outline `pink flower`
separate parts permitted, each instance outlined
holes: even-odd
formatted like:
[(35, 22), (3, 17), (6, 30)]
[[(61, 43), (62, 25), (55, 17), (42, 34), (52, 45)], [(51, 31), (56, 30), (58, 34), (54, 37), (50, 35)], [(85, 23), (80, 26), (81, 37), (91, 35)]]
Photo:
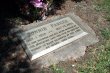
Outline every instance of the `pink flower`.
[(34, 7), (38, 8), (42, 8), (47, 10), (47, 6), (48, 4), (43, 3), (43, 0), (33, 0), (29, 2), (33, 5), (34, 5)]

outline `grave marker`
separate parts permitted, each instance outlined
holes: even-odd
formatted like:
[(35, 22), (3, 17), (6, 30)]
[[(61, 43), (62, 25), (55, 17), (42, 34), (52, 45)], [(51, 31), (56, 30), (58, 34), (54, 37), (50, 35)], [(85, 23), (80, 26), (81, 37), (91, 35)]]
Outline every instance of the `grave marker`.
[(29, 52), (31, 56), (30, 55), (31, 60), (33, 60), (50, 52), (60, 48), (61, 47), (70, 43), (87, 35), (88, 33), (85, 31), (78, 25), (69, 17), (66, 17), (62, 18), (58, 20), (52, 22), (38, 27), (22, 32), (24, 33), (21, 35), (23, 42), (24, 40), (25, 46), (26, 46), (28, 51), (26, 52)]

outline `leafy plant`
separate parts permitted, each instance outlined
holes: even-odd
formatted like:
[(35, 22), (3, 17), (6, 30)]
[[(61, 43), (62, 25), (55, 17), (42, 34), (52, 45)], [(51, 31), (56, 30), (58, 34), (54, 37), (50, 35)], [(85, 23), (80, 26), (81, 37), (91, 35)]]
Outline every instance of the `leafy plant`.
[(52, 73), (65, 73), (64, 69), (60, 68), (55, 65), (54, 65), (51, 67)]
[(110, 71), (110, 47), (109, 43), (110, 45), (110, 40), (109, 40), (107, 41), (106, 42), (104, 45), (101, 45), (97, 48), (99, 48), (99, 50), (95, 49), (98, 51), (95, 51), (95, 52), (91, 58), (86, 60), (85, 62), (81, 63), (81, 66), (79, 63), (78, 66), (79, 73), (109, 73)]
[(44, 17), (50, 15), (54, 15), (57, 9), (61, 9), (62, 4), (67, 0), (29, 0), (31, 1), (25, 0), (20, 0), (16, 2), (19, 8), (20, 12), (24, 17), (25, 15), (27, 19), (28, 16), (30, 19), (33, 19), (33, 21), (36, 20), (42, 20), (43, 18)]
[[(110, 28), (108, 27), (109, 28), (105, 28), (101, 30), (101, 33), (104, 39), (102, 40), (105, 40), (102, 45), (101, 43), (96, 49), (95, 47), (93, 52), (88, 52), (93, 55), (89, 56), (91, 57), (85, 60), (87, 61), (83, 61), (82, 63), (77, 65), (79, 73), (110, 73)], [(104, 12), (106, 14), (105, 18), (108, 20), (110, 20), (110, 0), (99, 0), (99, 3), (98, 1), (95, 9), (98, 11)], [(93, 49), (92, 47), (91, 50)]]
[(105, 13), (106, 13), (105, 19), (106, 18), (109, 22), (110, 20), (110, 0), (100, 0), (98, 1), (100, 2), (96, 3), (96, 7), (94, 8), (98, 11), (101, 11)]
[(102, 30), (101, 29), (101, 33), (104, 38), (108, 40), (110, 37), (110, 29), (108, 28), (106, 28)]

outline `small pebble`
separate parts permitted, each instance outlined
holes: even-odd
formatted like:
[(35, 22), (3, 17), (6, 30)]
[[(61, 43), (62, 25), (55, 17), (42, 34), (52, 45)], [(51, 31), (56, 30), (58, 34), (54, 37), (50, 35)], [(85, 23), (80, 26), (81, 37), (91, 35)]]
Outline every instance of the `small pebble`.
[(75, 65), (72, 65), (73, 68)]

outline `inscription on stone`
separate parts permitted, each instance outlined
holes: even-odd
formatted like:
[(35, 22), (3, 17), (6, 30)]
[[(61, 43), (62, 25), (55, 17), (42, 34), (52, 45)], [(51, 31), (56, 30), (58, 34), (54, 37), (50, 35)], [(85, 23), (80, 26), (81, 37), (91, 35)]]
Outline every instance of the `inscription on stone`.
[(69, 17), (64, 17), (66, 18), (63, 18), (59, 20), (52, 22), (42, 26), (35, 28), (29, 30), (24, 32), (24, 33), (29, 36), (23, 39), (25, 44), (26, 44), (27, 48), (28, 49), (29, 49), (32, 55), (32, 56), (31, 60), (35, 59), (54, 50), (59, 48), (60, 47), (61, 47), (71, 42), (84, 36), (88, 34), (88, 33), (84, 31)]

